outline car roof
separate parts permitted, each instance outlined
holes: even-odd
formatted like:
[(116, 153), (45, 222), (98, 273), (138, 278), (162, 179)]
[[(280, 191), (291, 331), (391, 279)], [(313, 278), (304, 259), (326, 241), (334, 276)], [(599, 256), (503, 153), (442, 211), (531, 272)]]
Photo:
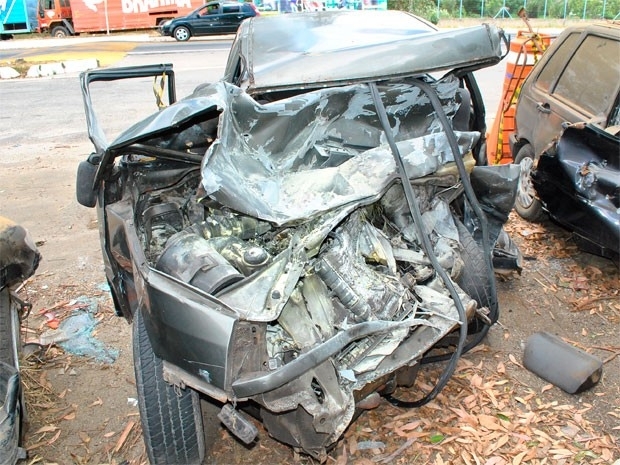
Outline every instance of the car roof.
[(612, 22), (602, 22), (598, 23), (594, 23), (578, 25), (573, 25), (565, 28), (564, 32), (584, 31), (601, 33), (609, 33), (614, 36), (618, 36), (620, 33), (620, 23)]
[(338, 85), (414, 75), (455, 68), (479, 68), (497, 63), (501, 59), (500, 30), (490, 25), (440, 31), (427, 21), (407, 13), (393, 10), (381, 11), (373, 10), (351, 11), (335, 10), (289, 15), (260, 16), (245, 20), (239, 28), (230, 60), (239, 59), (234, 56), (235, 51), (240, 55), (246, 71), (245, 81), (242, 85), (248, 92), (293, 89)]

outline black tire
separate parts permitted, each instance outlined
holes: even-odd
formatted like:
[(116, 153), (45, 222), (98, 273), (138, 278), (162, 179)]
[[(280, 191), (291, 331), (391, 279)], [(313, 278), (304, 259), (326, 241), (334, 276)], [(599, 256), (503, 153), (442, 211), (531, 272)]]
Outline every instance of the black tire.
[(65, 38), (70, 36), (71, 35), (69, 31), (66, 27), (62, 26), (57, 26), (53, 28), (51, 32), (51, 36), (57, 38)]
[[(457, 284), (471, 297), (478, 302), (478, 307), (487, 307), (491, 312), (492, 316), (497, 314), (497, 296), (493, 296), (493, 286), (491, 280), (495, 279), (492, 271), (488, 272), (483, 250), (475, 240), (469, 231), (460, 221), (455, 219), (459, 236), (459, 240), (462, 247), (461, 254), (463, 261), (463, 268), (456, 280)], [(469, 330), (470, 333), (475, 332), (479, 329), (479, 325), (474, 323)]]
[(141, 311), (137, 311), (133, 325), (133, 341), (134, 363), (138, 395), (138, 403), (146, 449), (151, 465), (190, 464), (201, 464), (205, 454), (205, 445), (202, 428), (202, 418), (199, 394), (190, 388), (180, 389), (170, 385), (163, 379), (163, 361), (154, 354), (146, 329)]
[(176, 40), (181, 42), (188, 41), (191, 36), (191, 32), (190, 31), (187, 27), (183, 26), (178, 26), (180, 27), (175, 28), (173, 32), (173, 35)]
[(521, 217), (529, 221), (534, 222), (540, 221), (544, 216), (544, 212), (541, 203), (536, 197), (536, 193), (531, 180), (531, 174), (535, 158), (535, 154), (533, 148), (530, 144), (526, 144), (519, 149), (515, 158), (515, 163), (520, 165), (520, 175), (514, 209)]
[(17, 363), (15, 356), (14, 344), (18, 342), (14, 339), (19, 336), (19, 324), (17, 312), (13, 311), (9, 288), (6, 287), (0, 291), (0, 360), (12, 367), (16, 367)]
[[(19, 446), (23, 443), (24, 426), (27, 420), (23, 395), (23, 391), (20, 384), (18, 359), (16, 351), (20, 349), (20, 324), (18, 310), (10, 295), (10, 289), (6, 287), (0, 290), (0, 361), (9, 367), (2, 365), (3, 377), (10, 375), (7, 380), (7, 384), (0, 386), (0, 397), (3, 404), (1, 413), (8, 415), (4, 420), (3, 430), (4, 436), (0, 438), (0, 442), (5, 450), (1, 451), (6, 455), (7, 463), (16, 463), (19, 450)], [(15, 462), (10, 461), (15, 458)]]

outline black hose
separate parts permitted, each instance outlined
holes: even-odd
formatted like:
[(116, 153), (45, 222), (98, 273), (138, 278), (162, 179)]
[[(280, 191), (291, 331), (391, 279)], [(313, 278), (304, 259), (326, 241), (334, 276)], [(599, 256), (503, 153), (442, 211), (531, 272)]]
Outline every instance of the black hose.
[[(442, 373), (433, 389), (418, 401), (403, 401), (389, 395), (385, 398), (395, 406), (406, 408), (413, 408), (422, 406), (434, 399), (443, 389), (454, 372), (467, 336), (467, 322), (466, 313), (457, 291), (444, 269), (439, 263), (435, 255), (429, 238), (424, 229), (421, 211), (416, 198), (401, 156), (393, 136), (386, 112), (377, 88), (376, 83), (370, 81), (369, 86), (378, 115), (400, 175), (405, 196), (413, 219), (416, 232), (422, 243), (422, 247), (429, 258), (433, 267), (439, 275), (446, 286), (454, 302), (459, 315), (460, 324), (459, 337), (459, 342), (455, 351), (452, 355), (448, 364)], [(457, 144), (455, 149), (450, 143), (455, 159), (460, 158), (460, 152)], [(443, 109), (438, 99), (439, 105), (439, 110), (435, 109), (439, 113), (443, 114)], [(446, 133), (451, 133), (449, 125), (446, 129)], [(425, 93), (429, 91), (421, 88)], [(452, 132), (452, 137), (456, 140)]]
[[(484, 213), (474, 193), (463, 161), (461, 157), (454, 155), (455, 162), (462, 181), (467, 199), (474, 210), (475, 215), (479, 218), (482, 231), (483, 241), (483, 250), (487, 267), (487, 272), (491, 275), (490, 286), (490, 309), (489, 319), (493, 325), (498, 319), (499, 315), (495, 280), (493, 274), (492, 253), (489, 242), (488, 222)], [(450, 124), (438, 98), (430, 85), (422, 81), (416, 80), (416, 83), (420, 88), (429, 98), (447, 135), (453, 154), (458, 153), (458, 142), (450, 128)], [(473, 336), (462, 349), (463, 354), (467, 352), (480, 343), (488, 333), (491, 326), (485, 323), (482, 329)], [(421, 360), (422, 364), (434, 363), (447, 360), (450, 354), (443, 354), (434, 356), (426, 357)]]

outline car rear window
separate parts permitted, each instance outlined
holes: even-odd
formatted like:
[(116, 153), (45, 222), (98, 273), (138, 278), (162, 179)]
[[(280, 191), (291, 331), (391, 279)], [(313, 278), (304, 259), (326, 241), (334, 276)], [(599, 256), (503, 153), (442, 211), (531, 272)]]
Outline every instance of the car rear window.
[(223, 6), (223, 14), (237, 13), (241, 10), (240, 6), (234, 5), (230, 5), (232, 6)]

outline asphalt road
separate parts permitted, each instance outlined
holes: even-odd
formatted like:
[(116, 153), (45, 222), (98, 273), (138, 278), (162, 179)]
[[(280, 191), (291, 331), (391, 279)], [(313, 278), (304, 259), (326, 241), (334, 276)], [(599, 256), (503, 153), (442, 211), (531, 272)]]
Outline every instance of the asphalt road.
[[(44, 78), (0, 80), (0, 120), (3, 130), (0, 134), (0, 146), (6, 149), (0, 155), (0, 162), (21, 161), (38, 157), (45, 148), (61, 143), (68, 144), (88, 141), (86, 133), (86, 122), (78, 74), (67, 74)], [(201, 83), (215, 81), (222, 75), (231, 41), (197, 41), (189, 47), (174, 42), (132, 43), (132, 49), (119, 55), (113, 66), (128, 66), (158, 63), (171, 63), (175, 66), (177, 98), (185, 96)], [(157, 110), (153, 93), (151, 79), (137, 79), (129, 81), (110, 83), (95, 83), (91, 91), (95, 108), (100, 110), (101, 122), (110, 141), (125, 128)], [(106, 50), (99, 45), (91, 47), (91, 55), (98, 58), (116, 46), (118, 42), (111, 42)], [(29, 50), (39, 56), (49, 56), (56, 52), (51, 46)], [(71, 56), (72, 44), (65, 44), (69, 49)]]
[[(1, 105), (0, 120), (3, 130), (0, 136), (0, 146), (10, 148), (0, 155), (5, 163), (11, 157), (21, 160), (40, 155), (34, 147), (38, 144), (68, 143), (87, 140), (85, 119), (78, 74), (67, 74), (44, 78), (0, 80), (0, 97)], [(49, 59), (81, 58), (86, 54), (114, 67), (161, 63), (172, 63), (175, 70), (177, 97), (181, 98), (189, 94), (197, 85), (219, 79), (222, 75), (232, 37), (218, 37), (181, 43), (159, 37), (136, 40), (134, 36), (112, 36), (106, 40), (102, 38), (88, 39), (77, 38), (22, 41), (27, 47), (12, 49), (12, 53), (28, 54), (32, 57), (45, 57)], [(120, 83), (96, 83), (92, 91), (95, 108), (100, 108), (101, 122), (110, 140), (122, 130), (156, 110), (151, 79), (137, 79)], [(489, 127), (495, 115), (503, 83), (505, 64), (501, 64), (475, 72), (487, 107), (487, 118)], [(6, 43), (0, 43), (1, 53), (9, 53)]]

